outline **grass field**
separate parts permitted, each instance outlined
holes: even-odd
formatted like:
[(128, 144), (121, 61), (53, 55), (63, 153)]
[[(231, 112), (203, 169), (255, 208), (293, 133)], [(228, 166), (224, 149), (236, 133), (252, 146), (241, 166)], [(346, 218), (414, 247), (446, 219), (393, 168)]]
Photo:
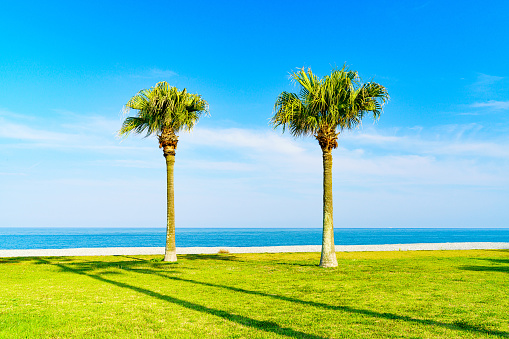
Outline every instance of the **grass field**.
[(338, 269), (317, 268), (320, 253), (180, 255), (178, 263), (163, 263), (160, 256), (58, 257), (32, 258), (0, 258), (0, 338), (303, 338), (308, 339), (331, 338), (492, 338), (509, 337), (509, 250), (459, 251), (367, 252), (338, 253)]

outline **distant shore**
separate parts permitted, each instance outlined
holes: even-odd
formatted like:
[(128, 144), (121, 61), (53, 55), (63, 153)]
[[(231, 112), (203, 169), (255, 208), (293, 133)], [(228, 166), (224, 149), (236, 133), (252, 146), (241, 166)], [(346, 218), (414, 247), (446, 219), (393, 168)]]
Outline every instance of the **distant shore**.
[[(52, 256), (95, 256), (118, 255), (160, 255), (164, 254), (164, 247), (113, 247), (109, 248), (83, 248), (61, 249), (39, 249), (17, 250), (0, 250), (0, 257), (29, 257)], [(409, 244), (367, 245), (336, 245), (336, 252), (378, 251), (415, 251), (422, 250), (426, 251), (439, 250), (461, 250), (484, 249), (509, 249), (509, 242), (463, 242), (461, 243), (431, 243)], [(177, 248), (177, 254), (216, 254), (220, 252), (235, 253), (262, 253), (321, 252), (321, 245), (305, 245), (303, 246), (275, 246), (253, 247), (183, 247)]]

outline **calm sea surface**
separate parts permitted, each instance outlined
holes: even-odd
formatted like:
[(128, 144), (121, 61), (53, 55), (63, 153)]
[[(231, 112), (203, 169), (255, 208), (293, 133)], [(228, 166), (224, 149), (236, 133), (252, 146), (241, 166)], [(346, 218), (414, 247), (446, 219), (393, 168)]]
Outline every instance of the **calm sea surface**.
[[(165, 247), (165, 229), (161, 228), (0, 228), (0, 249), (43, 249), (121, 247)], [(177, 247), (221, 247), (240, 246), (244, 247), (259, 246), (311, 245), (321, 245), (321, 229), (315, 228), (270, 228), (177, 228), (176, 233)], [(473, 242), (509, 242), (509, 229), (377, 229), (369, 228), (361, 229), (357, 228), (353, 229), (337, 228), (335, 232), (335, 245), (399, 244), (420, 243)]]

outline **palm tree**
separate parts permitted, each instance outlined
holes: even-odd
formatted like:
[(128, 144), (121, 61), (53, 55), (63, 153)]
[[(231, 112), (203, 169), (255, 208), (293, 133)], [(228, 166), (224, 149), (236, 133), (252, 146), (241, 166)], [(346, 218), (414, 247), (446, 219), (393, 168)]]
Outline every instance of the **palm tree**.
[(163, 149), (163, 154), (166, 160), (167, 180), (167, 223), (166, 244), (164, 261), (177, 261), (175, 238), (174, 182), (174, 171), (175, 155), (178, 139), (177, 133), (182, 130), (190, 131), (203, 113), (208, 114), (208, 103), (202, 99), (200, 95), (187, 93), (186, 89), (180, 91), (175, 87), (169, 86), (167, 82), (158, 82), (154, 87), (140, 91), (128, 101), (124, 108), (126, 116), (131, 110), (138, 110), (136, 117), (127, 116), (118, 134), (125, 137), (132, 132), (141, 133), (146, 132), (146, 136), (156, 134), (159, 141), (159, 147)]
[(299, 94), (283, 92), (278, 97), (274, 107), (275, 113), (271, 120), (271, 124), (275, 128), (282, 125), (283, 133), (287, 127), (294, 137), (311, 135), (316, 138), (322, 150), (323, 158), (323, 228), (322, 247), (320, 267), (337, 267), (337, 262), (334, 243), (333, 218), (332, 183), (332, 159), (331, 150), (338, 147), (337, 138), (344, 129), (351, 129), (359, 124), (366, 113), (371, 112), (375, 119), (379, 117), (383, 105), (389, 98), (386, 88), (375, 82), (361, 83), (357, 72), (348, 70), (345, 65), (341, 70), (333, 69), (331, 74), (319, 79), (309, 68), (306, 72), (304, 68), (290, 75), (301, 86)]

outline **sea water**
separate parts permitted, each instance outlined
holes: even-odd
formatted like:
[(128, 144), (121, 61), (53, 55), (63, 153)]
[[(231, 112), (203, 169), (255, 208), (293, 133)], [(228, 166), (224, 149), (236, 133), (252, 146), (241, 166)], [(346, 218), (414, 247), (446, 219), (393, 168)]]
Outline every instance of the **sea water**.
[[(52, 249), (75, 248), (128, 247), (165, 247), (165, 228), (0, 228), (0, 249)], [(177, 247), (233, 247), (315, 245), (321, 245), (322, 230), (318, 228), (176, 228), (176, 239)], [(335, 228), (335, 245), (368, 245), (391, 244), (432, 243), (477, 242), (509, 242), (509, 228), (503, 229), (482, 229), (440, 228), (436, 229), (424, 228)]]

